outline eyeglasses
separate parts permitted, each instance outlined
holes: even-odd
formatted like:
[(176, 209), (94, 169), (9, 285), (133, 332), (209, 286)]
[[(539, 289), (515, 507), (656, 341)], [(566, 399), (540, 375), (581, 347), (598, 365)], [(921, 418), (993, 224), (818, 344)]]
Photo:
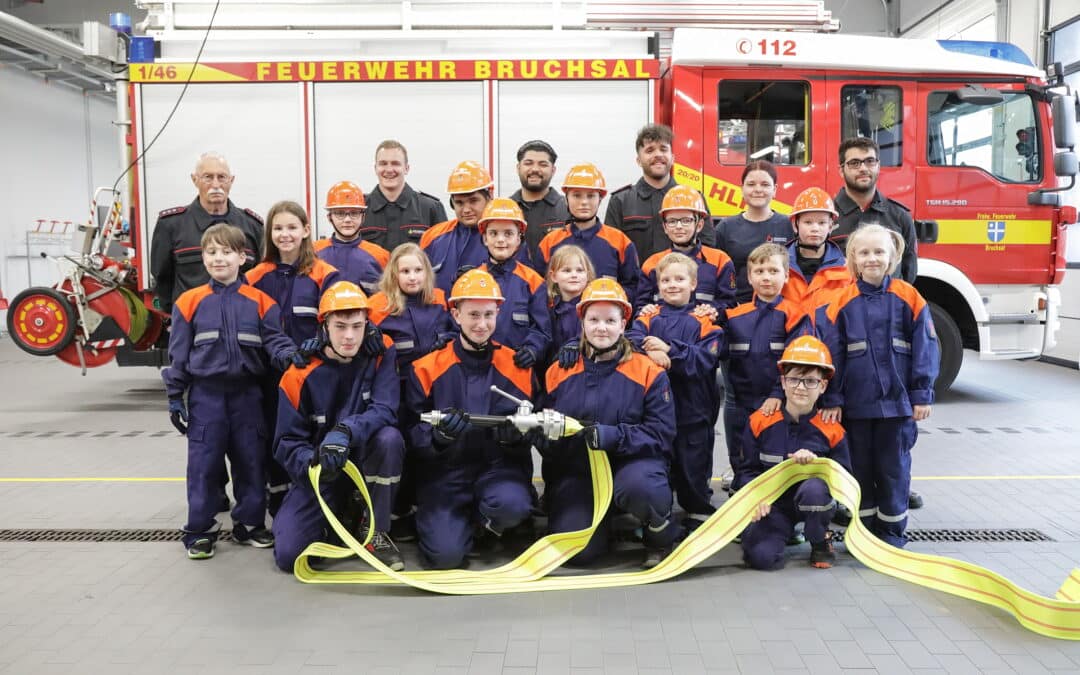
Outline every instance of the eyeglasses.
[(197, 177), (202, 183), (209, 184), (213, 183), (216, 179), (217, 182), (224, 183), (228, 182), (232, 178), (229, 174), (221, 173), (216, 174), (202, 174)]
[(697, 222), (697, 217), (683, 217), (681, 218), (672, 218), (664, 220), (664, 224), (671, 226), (680, 225), (686, 227), (694, 226)]
[(873, 168), (878, 166), (880, 162), (878, 158), (874, 157), (868, 157), (863, 159), (850, 159), (845, 162), (845, 166), (849, 169), (855, 170), (865, 165), (868, 168)]
[(365, 211), (359, 210), (339, 210), (335, 211), (331, 211), (331, 214), (336, 216), (341, 219), (351, 219), (355, 221), (362, 219)]
[(821, 378), (805, 378), (784, 376), (783, 380), (789, 387), (794, 388), (802, 387), (808, 390), (814, 390), (820, 387), (823, 381)]

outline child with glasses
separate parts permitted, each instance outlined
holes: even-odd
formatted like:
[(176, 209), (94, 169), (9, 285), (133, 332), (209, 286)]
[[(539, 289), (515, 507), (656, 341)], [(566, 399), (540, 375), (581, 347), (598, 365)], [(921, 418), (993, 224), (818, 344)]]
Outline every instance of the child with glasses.
[[(784, 396), (779, 414), (765, 415), (756, 410), (750, 417), (743, 441), (747, 459), (739, 469), (739, 480), (743, 485), (786, 459), (805, 465), (819, 457), (831, 458), (850, 471), (849, 449), (844, 429), (838, 422), (825, 420), (817, 407), (818, 399), (827, 388), (834, 369), (829, 350), (814, 336), (802, 336), (791, 342), (778, 362)], [(811, 543), (810, 565), (817, 568), (829, 568), (836, 562), (828, 526), (836, 505), (825, 482), (819, 478), (809, 478), (788, 489), (774, 501), (759, 503), (752, 516), (752, 524), (743, 532), (741, 541), (745, 563), (754, 569), (769, 570), (779, 569), (785, 565), (785, 546), (794, 534), (796, 523), (803, 522), (805, 538)]]
[(340, 181), (331, 187), (327, 194), (326, 211), (335, 233), (328, 238), (315, 241), (314, 248), (319, 258), (327, 262), (339, 271), (342, 279), (357, 284), (370, 296), (376, 292), (384, 268), (389, 260), (389, 253), (379, 246), (361, 238), (366, 205), (365, 197), (359, 186), (349, 181)]
[(735, 475), (730, 489), (734, 492), (744, 485), (739, 468), (746, 456), (741, 444), (750, 414), (757, 410), (766, 417), (776, 414), (780, 406), (782, 393), (776, 364), (788, 344), (797, 337), (814, 333), (810, 319), (799, 306), (781, 296), (781, 291), (788, 277), (788, 252), (782, 245), (767, 242), (753, 249), (747, 259), (748, 278), (754, 293), (752, 301), (727, 310), (724, 316), (726, 340), (720, 358), (727, 361), (727, 373), (734, 400), (725, 402), (724, 425), (730, 463)]
[(918, 436), (917, 422), (929, 417), (934, 397), (933, 387), (939, 368), (939, 349), (927, 302), (913, 286), (893, 276), (901, 259), (904, 243), (899, 234), (874, 223), (859, 228), (847, 239), (847, 268), (857, 280), (826, 306), (819, 309), (816, 322), (820, 335), (835, 357), (836, 382), (822, 398), (824, 420), (843, 421), (851, 446), (853, 472), (863, 492), (859, 514), (866, 526), (882, 540), (897, 547), (904, 547), (910, 486), (911, 450)]
[(671, 477), (672, 485), (685, 512), (684, 527), (693, 530), (713, 513), (711, 481), (713, 464), (714, 424), (719, 405), (717, 389), (713, 382), (724, 332), (709, 319), (694, 312), (693, 297), (699, 279), (697, 262), (682, 253), (673, 252), (665, 254), (657, 263), (654, 271), (659, 285), (660, 301), (648, 312), (640, 314), (626, 334), (631, 343), (646, 354), (656, 364), (669, 371), (676, 412), (676, 430)]
[(659, 213), (665, 234), (670, 242), (670, 247), (651, 256), (643, 263), (635, 306), (640, 310), (659, 301), (660, 295), (657, 283), (656, 268), (659, 261), (672, 252), (682, 253), (696, 261), (697, 267), (697, 281), (693, 297), (694, 304), (702, 308), (706, 316), (715, 319), (728, 308), (735, 306), (736, 284), (734, 264), (728, 254), (721, 250), (702, 245), (699, 236), (710, 214), (700, 193), (689, 186), (677, 185), (669, 190), (664, 197)]

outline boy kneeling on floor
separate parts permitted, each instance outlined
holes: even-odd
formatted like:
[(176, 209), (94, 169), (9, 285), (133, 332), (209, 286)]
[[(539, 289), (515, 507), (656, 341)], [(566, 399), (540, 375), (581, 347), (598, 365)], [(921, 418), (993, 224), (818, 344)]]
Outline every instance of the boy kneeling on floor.
[[(745, 461), (736, 480), (743, 485), (788, 458), (805, 465), (818, 457), (829, 457), (850, 471), (850, 455), (843, 427), (838, 422), (825, 422), (816, 406), (834, 371), (830, 353), (823, 343), (814, 336), (802, 336), (791, 342), (778, 362), (784, 398), (780, 409), (768, 416), (757, 410), (751, 415), (743, 440)], [(825, 482), (819, 478), (809, 478), (790, 488), (772, 503), (766, 502), (759, 504), (741, 540), (745, 563), (752, 568), (764, 570), (781, 569), (785, 563), (785, 545), (792, 536), (798, 522), (804, 522), (804, 535), (811, 545), (810, 565), (819, 568), (829, 568), (835, 563), (835, 557), (828, 528), (836, 506)]]

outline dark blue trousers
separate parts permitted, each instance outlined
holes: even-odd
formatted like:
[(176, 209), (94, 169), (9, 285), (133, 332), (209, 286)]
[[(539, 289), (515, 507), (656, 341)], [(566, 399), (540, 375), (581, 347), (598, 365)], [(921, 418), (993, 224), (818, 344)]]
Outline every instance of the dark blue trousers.
[(878, 537), (891, 545), (903, 547), (907, 542), (904, 532), (907, 524), (911, 471), (911, 450), (917, 439), (918, 431), (916, 422), (910, 417), (863, 419), (852, 419), (844, 417), (843, 422), (849, 441), (853, 474), (859, 483), (862, 493), (859, 515), (865, 525)]
[(792, 536), (797, 522), (803, 522), (806, 539), (812, 543), (819, 543), (823, 541), (835, 509), (835, 503), (825, 482), (818, 478), (809, 478), (788, 490), (773, 503), (770, 513), (759, 521), (750, 525), (743, 533), (741, 542), (745, 563), (752, 568), (762, 570), (772, 570), (782, 568), (785, 562), (785, 546)]

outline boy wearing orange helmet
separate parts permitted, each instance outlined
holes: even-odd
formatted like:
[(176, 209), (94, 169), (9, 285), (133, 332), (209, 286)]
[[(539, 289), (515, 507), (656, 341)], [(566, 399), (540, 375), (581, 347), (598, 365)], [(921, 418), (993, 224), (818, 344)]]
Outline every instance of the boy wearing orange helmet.
[(479, 229), (488, 252), (488, 261), (480, 267), (492, 275), (502, 292), (504, 300), (493, 337), (500, 343), (515, 346), (515, 364), (524, 368), (531, 368), (544, 356), (551, 340), (551, 325), (544, 279), (532, 269), (514, 259), (524, 245), (527, 224), (519, 205), (513, 199), (497, 198), (488, 203), (479, 222)]
[(382, 355), (367, 355), (362, 348), (368, 331), (368, 299), (360, 287), (345, 280), (331, 286), (321, 298), (318, 315), (324, 347), (307, 368), (289, 368), (279, 384), (277, 425), (275, 431), (275, 456), (293, 480), (273, 524), (276, 563), (282, 571), (292, 572), (295, 560), (312, 542), (325, 540), (330, 535), (329, 526), (308, 478), (308, 467), (316, 463), (322, 466), (319, 489), (331, 509), (341, 509), (348, 501), (353, 485), (340, 474), (347, 460), (352, 459), (363, 473), (372, 501), (375, 533), (368, 547), (385, 565), (395, 570), (405, 569), (401, 554), (389, 536), (392, 504), (401, 476), (405, 444), (396, 424), (401, 389), (396, 372), (396, 353), (391, 338), (383, 336), (385, 351)]
[[(431, 261), (436, 277), (436, 287), (450, 294), (454, 282), (464, 270), (480, 266), (488, 260), (489, 254), (478, 226), (485, 209), (492, 199), (494, 182), (489, 172), (477, 162), (467, 160), (458, 164), (449, 176), (447, 190), (456, 217), (428, 229), (421, 238), (420, 245)], [(527, 256), (519, 246), (516, 256), (518, 260), (527, 260)]]
[[(483, 429), (470, 423), (470, 414), (509, 416), (517, 410), (515, 403), (490, 391), (493, 385), (519, 399), (532, 399), (535, 389), (532, 371), (514, 364), (515, 351), (492, 340), (504, 296), (489, 272), (475, 268), (464, 273), (454, 284), (450, 295), (451, 314), (460, 327), (459, 338), (413, 362), (406, 387), (403, 425), (415, 469), (417, 505), (415, 517), (418, 542), (424, 566), (436, 569), (459, 568), (476, 545), (477, 535), (495, 537), (523, 522), (532, 513), (533, 499), (529, 442), (512, 424)], [(435, 425), (421, 421), (418, 414), (425, 411), (441, 411), (441, 418)]]
[(361, 239), (361, 229), (367, 207), (364, 195), (359, 186), (349, 181), (340, 181), (332, 186), (328, 192), (325, 207), (334, 232), (332, 236), (315, 242), (314, 246), (317, 256), (337, 269), (343, 279), (358, 285), (369, 294), (375, 293), (383, 270), (389, 259), (389, 253), (379, 245)]
[[(746, 460), (738, 469), (737, 482), (744, 485), (787, 458), (805, 465), (819, 457), (831, 458), (850, 472), (850, 456), (844, 429), (837, 421), (826, 422), (817, 408), (818, 399), (827, 388), (834, 371), (831, 355), (823, 343), (814, 336), (801, 336), (789, 344), (778, 362), (784, 399), (779, 412), (768, 416), (757, 410), (751, 415), (743, 440)], [(783, 567), (785, 560), (785, 546), (794, 533), (797, 522), (804, 522), (804, 535), (811, 545), (810, 565), (819, 568), (829, 568), (836, 562), (828, 526), (836, 506), (825, 482), (819, 478), (810, 478), (789, 489), (773, 502), (763, 502), (757, 506), (750, 526), (743, 532), (741, 541), (745, 562), (754, 569), (771, 570)]]
[(565, 226), (546, 235), (540, 244), (541, 261), (537, 261), (541, 268), (537, 270), (544, 274), (554, 252), (561, 246), (575, 245), (585, 250), (593, 265), (597, 276), (616, 279), (630, 299), (636, 297), (639, 276), (638, 257), (633, 243), (623, 232), (602, 223), (597, 216), (601, 200), (607, 193), (606, 183), (603, 175), (595, 165), (587, 163), (574, 166), (566, 174), (562, 187), (571, 217)]
[(829, 303), (838, 292), (854, 281), (847, 269), (844, 254), (836, 244), (828, 239), (836, 228), (838, 215), (831, 197), (821, 188), (809, 187), (796, 197), (791, 215), (791, 221), (795, 237), (788, 245), (789, 257), (789, 276), (782, 291), (783, 296), (799, 306), (812, 318), (818, 308)]
[(664, 232), (670, 243), (670, 247), (653, 254), (642, 264), (641, 277), (635, 306), (639, 309), (659, 301), (656, 271), (657, 263), (668, 254), (676, 252), (686, 255), (697, 262), (697, 283), (693, 299), (695, 305), (704, 305), (713, 309), (710, 314), (714, 319), (736, 303), (735, 296), (736, 284), (734, 263), (724, 251), (702, 245), (699, 235), (710, 216), (704, 200), (698, 191), (686, 185), (675, 185), (664, 196), (659, 213)]

